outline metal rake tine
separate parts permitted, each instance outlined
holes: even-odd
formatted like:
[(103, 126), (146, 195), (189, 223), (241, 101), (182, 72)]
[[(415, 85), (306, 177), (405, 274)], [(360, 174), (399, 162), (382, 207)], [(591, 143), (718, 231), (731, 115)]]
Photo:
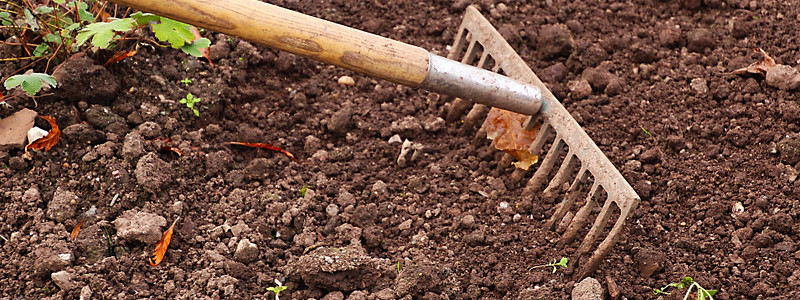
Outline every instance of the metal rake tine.
[(557, 159), (556, 155), (562, 149), (565, 144), (565, 142), (561, 139), (560, 134), (557, 133), (556, 137), (540, 166), (529, 181), (523, 192), (523, 196), (530, 196), (536, 193), (544, 183), (548, 174), (555, 164)]
[(570, 187), (564, 199), (558, 205), (556, 210), (545, 225), (545, 227), (551, 230), (555, 229), (556, 225), (567, 213), (572, 207), (577, 198), (581, 194), (584, 183), (588, 178), (589, 173), (583, 165)]
[[(635, 210), (639, 203), (632, 201), (625, 201), (623, 202), (630, 206), (624, 207), (620, 207), (620, 215), (613, 227), (605, 238), (595, 250), (587, 263), (583, 267), (583, 271), (578, 275), (582, 278), (591, 274), (597, 269), (602, 261), (608, 254), (616, 243), (624, 228), (625, 223), (631, 212)], [(581, 249), (584, 246), (583, 243), (579, 249), (579, 254), (582, 254)], [(590, 246), (586, 246), (587, 253)], [(584, 241), (585, 244), (589, 236)], [(604, 223), (601, 227), (605, 227)], [(598, 237), (594, 237), (595, 241)], [(590, 244), (594, 244), (593, 240)], [(594, 224), (592, 228), (594, 230)]]
[(612, 205), (617, 206), (614, 200), (613, 195), (609, 195), (605, 202), (603, 207), (595, 220), (594, 224), (592, 226), (579, 247), (578, 250), (579, 255), (582, 256), (588, 253), (593, 245), (594, 245), (605, 227), (610, 217), (610, 212)]
[(586, 197), (585, 204), (581, 208), (575, 215), (572, 220), (567, 229), (562, 236), (562, 238), (559, 243), (562, 246), (570, 243), (574, 240), (577, 235), (579, 231), (586, 223), (588, 217), (594, 205), (594, 199), (599, 192), (598, 188), (599, 184), (595, 182)]
[(569, 173), (572, 169), (577, 159), (572, 149), (570, 149), (556, 174), (542, 193), (542, 197), (545, 199), (551, 199), (555, 194), (554, 190), (558, 188), (562, 184), (567, 181)]

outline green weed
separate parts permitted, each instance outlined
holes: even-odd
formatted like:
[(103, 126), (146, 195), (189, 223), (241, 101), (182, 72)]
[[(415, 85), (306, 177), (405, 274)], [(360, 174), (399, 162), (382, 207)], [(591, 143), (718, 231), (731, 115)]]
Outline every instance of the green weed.
[(654, 295), (664, 294), (668, 295), (672, 293), (666, 291), (672, 288), (679, 290), (688, 287), (685, 295), (683, 299), (685, 300), (689, 299), (690, 296), (693, 289), (696, 289), (695, 300), (713, 300), (713, 296), (719, 291), (717, 290), (708, 290), (699, 285), (692, 277), (686, 276), (679, 282), (671, 283), (659, 289), (654, 289)]
[(553, 268), (553, 272), (551, 273), (556, 273), (556, 272), (559, 266), (560, 267), (566, 268), (568, 263), (568, 258), (564, 257), (563, 257), (559, 260), (555, 259), (552, 263), (542, 265), (534, 266), (529, 269), (533, 269), (540, 268), (551, 267)]
[(199, 112), (197, 108), (196, 109), (195, 104), (200, 102), (203, 99), (194, 97), (191, 93), (188, 93), (186, 97), (182, 98), (179, 102), (184, 104), (190, 109), (194, 112), (195, 115), (199, 117)]

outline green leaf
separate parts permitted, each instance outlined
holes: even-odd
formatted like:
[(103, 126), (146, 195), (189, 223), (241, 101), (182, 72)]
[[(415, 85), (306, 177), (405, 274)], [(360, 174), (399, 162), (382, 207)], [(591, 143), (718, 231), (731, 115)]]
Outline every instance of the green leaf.
[(36, 95), (41, 89), (45, 85), (56, 88), (57, 84), (55, 77), (42, 73), (31, 73), (33, 74), (21, 75), (13, 75), (4, 82), (4, 87), (9, 90), (19, 86), (30, 96)]
[(167, 42), (175, 49), (182, 48), (185, 44), (190, 43), (194, 40), (194, 36), (190, 30), (188, 25), (183, 23), (166, 18), (160, 17), (161, 22), (157, 24), (153, 24), (152, 27), (154, 33), (157, 39)]
[(709, 296), (713, 296), (719, 291), (717, 290), (704, 290), (708, 295)]
[(66, 0), (53, 0), (53, 2), (55, 2), (57, 4), (64, 4)]
[(160, 19), (160, 17), (156, 15), (149, 13), (135, 12), (137, 13), (135, 13), (129, 16), (136, 21), (137, 26), (147, 25), (151, 22), (158, 22)]
[(24, 23), (30, 26), (32, 31), (38, 31), (39, 29), (39, 25), (36, 21), (32, 13), (27, 9), (25, 9), (24, 12)]
[(0, 20), (1, 24), (5, 26), (9, 26), (11, 25), (13, 20), (12, 21), (11, 16), (9, 12), (0, 12)]
[(41, 43), (35, 48), (32, 54), (34, 55), (32, 56), (39, 57), (44, 55), (50, 50), (50, 46), (49, 45), (45, 43)]
[(73, 2), (67, 3), (67, 7), (77, 7), (79, 19), (82, 21), (86, 22), (90, 22), (94, 21), (94, 17), (91, 13), (87, 11), (88, 7), (88, 4), (82, 1), (75, 1)]
[(210, 46), (210, 42), (211, 41), (206, 38), (201, 38), (197, 40), (190, 44), (185, 44), (185, 45), (181, 47), (181, 50), (186, 53), (195, 57), (201, 57), (202, 55), (200, 49), (208, 48)]
[(35, 10), (37, 13), (46, 14), (53, 12), (53, 8), (48, 6), (40, 6), (36, 8), (35, 9)]
[(92, 38), (91, 44), (99, 48), (104, 49), (108, 48), (111, 41), (114, 37), (116, 32), (123, 32), (131, 30), (133, 28), (134, 22), (132, 18), (126, 18), (124, 19), (119, 19), (108, 22), (89, 24), (78, 33), (76, 37), (76, 45), (80, 45), (86, 42), (90, 38)]

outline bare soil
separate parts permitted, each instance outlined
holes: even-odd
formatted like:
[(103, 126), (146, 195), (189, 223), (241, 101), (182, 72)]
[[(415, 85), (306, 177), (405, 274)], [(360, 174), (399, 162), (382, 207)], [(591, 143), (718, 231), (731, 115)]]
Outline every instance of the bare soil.
[[(59, 69), (71, 81), (52, 97), (12, 102), (56, 118), (65, 135), (50, 152), (36, 152), (30, 161), (22, 159), (23, 150), (0, 151), (0, 297), (8, 299), (75, 299), (89, 295), (94, 299), (267, 299), (275, 279), (287, 284), (283, 299), (498, 299), (568, 299), (576, 282), (574, 270), (530, 269), (574, 252), (578, 244), (557, 247), (558, 234), (542, 229), (555, 203), (521, 198), (519, 185), (509, 182), (512, 167), (498, 166), (503, 153), (491, 149), (488, 141), (474, 142), (460, 122), (441, 124), (449, 105), (439, 95), (395, 85), (218, 34), (208, 33), (214, 66), (170, 49), (141, 47), (137, 55), (102, 71), (91, 59), (74, 58)], [(752, 49), (762, 47), (781, 64), (800, 65), (800, 7), (793, 1), (696, 0), (572, 1), (398, 1), (273, 1), (278, 5), (446, 54), (467, 4), (477, 5), (560, 100), (643, 198), (619, 243), (594, 275), (607, 290), (612, 280), (626, 299), (654, 299), (652, 290), (689, 275), (706, 288), (720, 290), (715, 299), (792, 299), (800, 296), (800, 218), (798, 164), (800, 160), (800, 108), (797, 91), (783, 91), (767, 85), (761, 78), (731, 75), (731, 71), (762, 59)], [(178, 217), (177, 226), (164, 261), (155, 268), (147, 263), (159, 236)], [(396, 161), (402, 145), (388, 142), (395, 133), (422, 146), (416, 160), (401, 167)], [(298, 163), (278, 152), (228, 145), (229, 141), (272, 143), (298, 156)], [(202, 99), (199, 118), (177, 101), (190, 92)], [(76, 241), (68, 240), (69, 233), (93, 206), (97, 213), (87, 218)], [(340, 76), (353, 76), (356, 85), (337, 85)], [(20, 65), (3, 63), (4, 74)], [(592, 89), (576, 88), (584, 77)], [(163, 149), (165, 145), (178, 149), (183, 155)]]

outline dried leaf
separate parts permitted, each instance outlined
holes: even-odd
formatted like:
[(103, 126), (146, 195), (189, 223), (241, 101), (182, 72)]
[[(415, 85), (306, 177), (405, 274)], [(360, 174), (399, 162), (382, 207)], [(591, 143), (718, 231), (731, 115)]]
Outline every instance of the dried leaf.
[(491, 108), (484, 123), (485, 128), (487, 132), (487, 138), (492, 139), (496, 149), (501, 150), (516, 157), (518, 161), (513, 163), (518, 168), (525, 170), (538, 161), (538, 156), (532, 153), (528, 150), (534, 140), (539, 129), (540, 124), (536, 124), (532, 130), (524, 130), (523, 125), (528, 116), (496, 108)]
[(765, 76), (768, 70), (777, 65), (776, 61), (770, 56), (761, 48), (756, 48), (758, 49), (754, 49), (754, 52), (760, 52), (764, 57), (762, 61), (756, 62), (746, 67), (735, 70), (731, 73), (738, 75), (751, 74), (755, 74)]
[(298, 161), (295, 157), (294, 155), (287, 151), (286, 151), (279, 147), (266, 143), (253, 143), (231, 142), (227, 142), (227, 144), (245, 146), (249, 147), (262, 148), (274, 151), (278, 151), (284, 154), (295, 161)]
[(177, 148), (176, 147), (168, 146), (162, 146), (161, 149), (161, 151), (170, 151), (175, 153), (180, 156), (182, 156), (185, 154)]
[[(209, 49), (208, 47), (204, 47), (198, 49), (204, 58), (206, 58), (213, 69), (214, 65), (210, 57), (209, 53)], [(193, 42), (195, 42), (203, 37), (200, 34), (198, 29), (194, 26), (190, 26), (190, 29), (195, 38)]]
[(78, 223), (72, 231), (70, 235), (70, 240), (74, 241), (77, 237), (81, 229), (81, 227), (84, 222), (86, 218), (86, 216), (85, 214), (79, 223)]
[(117, 52), (103, 64), (104, 67), (108, 67), (110, 65), (123, 60), (130, 57), (134, 56), (138, 52), (135, 50), (130, 50), (132, 51), (127, 51)]
[(61, 135), (61, 132), (58, 127), (56, 123), (54, 118), (49, 116), (39, 116), (48, 121), (52, 127), (46, 136), (38, 139), (33, 142), (28, 144), (25, 148), (26, 156), (29, 149), (39, 150), (43, 149), (48, 152), (58, 141)]
[(178, 219), (176, 219), (169, 228), (162, 235), (161, 240), (157, 243), (154, 254), (149, 260), (150, 266), (156, 266), (160, 264), (164, 257), (173, 234), (174, 227)]

